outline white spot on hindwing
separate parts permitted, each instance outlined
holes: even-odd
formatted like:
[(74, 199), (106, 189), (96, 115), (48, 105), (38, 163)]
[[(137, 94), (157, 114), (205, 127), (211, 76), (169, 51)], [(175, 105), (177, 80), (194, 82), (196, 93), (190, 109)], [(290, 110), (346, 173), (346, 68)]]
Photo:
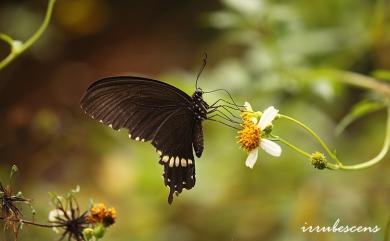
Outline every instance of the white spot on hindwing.
[(180, 164), (180, 160), (178, 156), (175, 158), (175, 165), (177, 168)]
[(140, 140), (140, 137), (136, 137), (135, 140), (138, 141)]
[(168, 162), (169, 158), (169, 156), (163, 156), (163, 158), (161, 160), (166, 163)]
[[(168, 163), (169, 167), (180, 167), (178, 166), (186, 167), (193, 164), (193, 161), (190, 159), (181, 158), (178, 156), (174, 157), (174, 156), (163, 155), (165, 156), (162, 156), (161, 161), (165, 163)], [(158, 150), (157, 152), (161, 157), (162, 153), (162, 152)]]
[(173, 157), (172, 156), (169, 162), (169, 167), (173, 167), (174, 166), (175, 158)]
[(181, 160), (181, 165), (182, 167), (186, 167), (187, 165), (187, 160), (183, 158)]

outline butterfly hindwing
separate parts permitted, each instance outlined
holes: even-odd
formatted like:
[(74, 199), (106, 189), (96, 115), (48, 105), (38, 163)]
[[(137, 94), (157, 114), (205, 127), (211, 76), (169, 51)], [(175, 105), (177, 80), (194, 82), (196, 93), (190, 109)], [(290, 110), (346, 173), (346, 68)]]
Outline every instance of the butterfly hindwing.
[(195, 162), (192, 149), (194, 137), (194, 132), (199, 133), (199, 126), (201, 122), (195, 121), (191, 97), (182, 91), (168, 84), (155, 80), (137, 77), (113, 77), (100, 80), (92, 84), (87, 90), (81, 101), (81, 106), (84, 111), (94, 119), (99, 121), (117, 130), (121, 128), (126, 128), (129, 132), (129, 136), (133, 139), (141, 141), (150, 141), (155, 147), (160, 156), (160, 162), (164, 167), (164, 183), (170, 188), (170, 192), (168, 200), (171, 204), (173, 197), (173, 193), (180, 193), (183, 188), (190, 189), (195, 185)]
[[(160, 155), (160, 164), (164, 165), (164, 172), (163, 176), (165, 185), (170, 188), (170, 193), (167, 202), (172, 203), (174, 193), (181, 193), (183, 188), (190, 189), (195, 185), (195, 162), (192, 149), (192, 132), (193, 134), (192, 126), (194, 125), (194, 119), (189, 118), (189, 115), (181, 113), (176, 113), (171, 117), (170, 121), (165, 123), (162, 128), (166, 131), (160, 131), (155, 140), (151, 141), (153, 145), (158, 146), (158, 151)], [(179, 128), (183, 125), (192, 127), (191, 128)], [(173, 139), (177, 138), (181, 141), (178, 143)], [(174, 135), (168, 130), (174, 130)], [(171, 150), (169, 151), (163, 151), (165, 150)]]

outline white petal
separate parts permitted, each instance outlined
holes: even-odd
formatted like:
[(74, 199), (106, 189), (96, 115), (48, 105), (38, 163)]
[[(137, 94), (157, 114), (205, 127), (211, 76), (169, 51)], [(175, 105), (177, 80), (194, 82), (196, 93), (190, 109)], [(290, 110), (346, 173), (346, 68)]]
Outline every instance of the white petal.
[(57, 218), (60, 217), (64, 216), (62, 211), (58, 209), (57, 209), (50, 211), (48, 216), (48, 220), (51, 222), (53, 222), (57, 221)]
[[(245, 102), (244, 104), (245, 110), (249, 112), (253, 112), (253, 110), (249, 102)], [(256, 117), (252, 117), (252, 122), (256, 125), (258, 121)]]
[(276, 109), (272, 106), (271, 106), (267, 108), (262, 115), (258, 124), (258, 127), (262, 130), (264, 130), (268, 125), (272, 123), (272, 122), (278, 114), (279, 110)]
[(269, 154), (273, 156), (278, 157), (280, 156), (282, 151), (280, 145), (270, 140), (266, 139), (262, 139), (260, 144), (261, 148)]
[(258, 156), (258, 148), (255, 149), (249, 152), (248, 156), (245, 163), (247, 167), (252, 168), (253, 168), (253, 167), (257, 160)]
[[(53, 209), (55, 210), (50, 211), (48, 217), (49, 222), (55, 222), (59, 220), (56, 218), (63, 218), (64, 216), (64, 215), (62, 211), (58, 209)], [(53, 227), (52, 230), (58, 234), (60, 233), (60, 231), (57, 227)]]
[(246, 111), (251, 111), (252, 112), (253, 111), (251, 106), (249, 102), (245, 102), (244, 104)]

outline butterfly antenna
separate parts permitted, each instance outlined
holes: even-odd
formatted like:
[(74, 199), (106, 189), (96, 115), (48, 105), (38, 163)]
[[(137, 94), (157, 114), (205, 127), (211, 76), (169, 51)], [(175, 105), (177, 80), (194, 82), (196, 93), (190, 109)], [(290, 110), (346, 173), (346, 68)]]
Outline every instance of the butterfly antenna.
[(196, 80), (196, 84), (195, 86), (197, 90), (198, 88), (198, 80), (204, 69), (207, 63), (207, 58), (208, 56), (206, 52), (204, 52), (203, 55), (202, 61), (203, 61), (202, 65), (197, 75)]

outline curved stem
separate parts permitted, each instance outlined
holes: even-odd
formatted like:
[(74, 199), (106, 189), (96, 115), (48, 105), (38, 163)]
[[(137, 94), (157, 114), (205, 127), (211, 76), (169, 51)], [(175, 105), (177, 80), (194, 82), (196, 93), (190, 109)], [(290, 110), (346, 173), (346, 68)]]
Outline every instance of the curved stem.
[(15, 52), (11, 51), (9, 55), (0, 62), (0, 70), (7, 66), (10, 63), (15, 59), (17, 55), (16, 56)]
[[(312, 155), (306, 152), (299, 148), (287, 141), (277, 136), (271, 136), (274, 137), (276, 141), (279, 141), (284, 144), (288, 146), (299, 153), (309, 158), (310, 161), (312, 157)], [(335, 170), (340, 169), (339, 165), (327, 162), (327, 168), (331, 170)]]
[(0, 38), (9, 44), (10, 44), (11, 48), (9, 55), (0, 62), (0, 70), (4, 68), (9, 64), (18, 56), (23, 53), (23, 52), (34, 44), (41, 36), (46, 29), (50, 21), (52, 15), (54, 4), (56, 0), (49, 0), (49, 1), (45, 17), (41, 25), (38, 29), (27, 41), (23, 43), (19, 46), (20, 42), (17, 42), (7, 35), (3, 34), (0, 34)]
[(336, 164), (328, 162), (326, 164), (326, 168), (332, 170), (337, 170), (341, 169), (339, 164)]
[(6, 42), (7, 42), (11, 47), (13, 43), (13, 39), (9, 36), (5, 34), (1, 33), (0, 34), (0, 39)]
[[(388, 102), (387, 113), (388, 111), (387, 117), (387, 121), (385, 135), (385, 139), (381, 150), (375, 157), (368, 161), (359, 164), (351, 165), (344, 165), (330, 150), (324, 141), (312, 130), (301, 122), (295, 119), (285, 115), (278, 115), (282, 118), (288, 119), (288, 120), (292, 121), (302, 127), (306, 130), (312, 135), (313, 135), (326, 151), (332, 159), (336, 161), (336, 164), (331, 163), (327, 162), (327, 168), (334, 170), (338, 169), (341, 170), (359, 170), (367, 168), (372, 166), (380, 162), (385, 157), (388, 152), (390, 148), (390, 105)], [(296, 147), (284, 140), (279, 137), (275, 137), (283, 143), (287, 145), (297, 151), (306, 156), (309, 154)]]
[(302, 127), (312, 135), (321, 145), (332, 159), (336, 161), (338, 165), (342, 165), (341, 161), (337, 158), (335, 154), (331, 151), (324, 141), (310, 128), (301, 122), (291, 117), (285, 115), (279, 114), (278, 116), (285, 119), (289, 120)]
[(374, 165), (381, 161), (385, 156), (389, 150), (390, 146), (390, 104), (388, 104), (387, 113), (388, 111), (387, 118), (387, 122), (385, 136), (385, 140), (381, 150), (378, 154), (378, 155), (373, 158), (369, 161), (354, 165), (342, 165), (344, 164), (339, 165), (340, 169), (347, 170), (357, 170), (364, 169), (366, 168)]
[(37, 31), (25, 42), (21, 48), (21, 51), (19, 52), (22, 52), (27, 49), (38, 40), (46, 29), (50, 21), (52, 15), (54, 4), (56, 0), (49, 0), (49, 1), (45, 17), (41, 25)]

